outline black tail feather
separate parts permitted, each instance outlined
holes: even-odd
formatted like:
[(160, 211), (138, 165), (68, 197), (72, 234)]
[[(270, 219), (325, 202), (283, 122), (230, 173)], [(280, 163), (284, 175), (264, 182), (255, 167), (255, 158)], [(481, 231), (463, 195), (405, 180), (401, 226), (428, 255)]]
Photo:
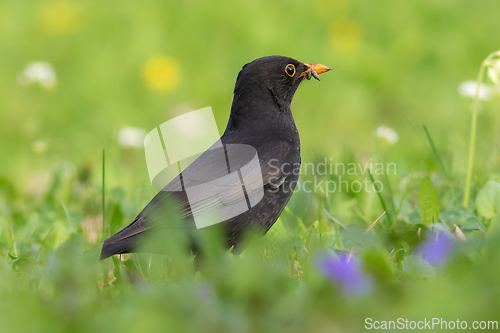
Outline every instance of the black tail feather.
[(128, 253), (132, 251), (133, 245), (133, 237), (129, 238), (128, 238), (120, 240), (115, 242), (104, 244), (101, 250), (101, 252), (99, 260), (102, 260), (112, 256), (113, 255), (117, 254)]

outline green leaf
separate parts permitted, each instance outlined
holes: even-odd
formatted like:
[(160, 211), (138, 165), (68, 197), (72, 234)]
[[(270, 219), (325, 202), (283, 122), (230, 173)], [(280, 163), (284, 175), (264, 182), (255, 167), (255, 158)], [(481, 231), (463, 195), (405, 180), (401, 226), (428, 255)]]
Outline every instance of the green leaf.
[(41, 271), (40, 267), (36, 264), (36, 261), (31, 258), (25, 257), (20, 257), (8, 262), (12, 265), (12, 269), (16, 272), (21, 275), (31, 275), (37, 273)]
[(316, 227), (313, 225), (311, 228), (310, 232), (307, 237), (305, 244), (306, 248), (307, 249), (309, 253), (311, 253), (315, 246), (316, 241), (317, 231)]
[(124, 217), (124, 215), (119, 204), (118, 203), (114, 203), (108, 210), (107, 215), (107, 220), (112, 232), (116, 232), (122, 228), (122, 224)]
[(441, 213), (440, 215), (442, 219), (443, 220), (451, 226), (457, 224), (460, 217), (460, 215), (457, 211), (451, 210), (446, 210), (442, 212)]
[(420, 216), (422, 221), (424, 225), (429, 225), (433, 223), (438, 223), (439, 217), (440, 207), (436, 191), (430, 178), (428, 176), (422, 180), (419, 191), (418, 197), (420, 209)]
[(493, 180), (489, 180), (479, 191), (477, 195), (475, 200), (476, 206), (478, 213), (486, 218), (492, 218), (500, 209), (500, 183)]
[(422, 219), (421, 221), (420, 216), (418, 212), (414, 211), (409, 214), (409, 221), (410, 223), (418, 225), (418, 224), (422, 224)]
[(420, 257), (415, 255), (411, 255), (405, 257), (402, 262), (402, 268), (404, 272), (414, 277), (418, 282), (423, 278), (429, 278), (434, 279), (437, 275), (435, 270), (428, 262), (424, 260)]
[(395, 279), (394, 269), (390, 258), (393, 254), (389, 254), (381, 248), (374, 248), (369, 251), (362, 252), (361, 257), (363, 261), (363, 266), (365, 271), (369, 274), (373, 276), (378, 280), (382, 282), (390, 281), (394, 281)]

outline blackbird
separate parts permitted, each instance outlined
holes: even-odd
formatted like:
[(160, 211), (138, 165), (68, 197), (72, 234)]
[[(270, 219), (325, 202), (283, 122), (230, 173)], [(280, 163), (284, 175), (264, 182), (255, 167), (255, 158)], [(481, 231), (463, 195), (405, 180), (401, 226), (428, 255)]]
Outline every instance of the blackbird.
[[(254, 189), (263, 191), (259, 201), (243, 213), (217, 224), (223, 228), (228, 247), (238, 247), (244, 233), (252, 228), (264, 235), (277, 220), (287, 204), (293, 193), (298, 179), (301, 160), (299, 134), (291, 112), (292, 99), (300, 83), (305, 79), (309, 80), (313, 77), (320, 81), (318, 74), (331, 70), (325, 65), (303, 63), (289, 57), (277, 56), (267, 56), (253, 61), (243, 66), (237, 77), (229, 120), (225, 132), (219, 141), (226, 147), (230, 145), (245, 145), (253, 147), (257, 151), (258, 161), (255, 167), (261, 170), (257, 177), (251, 172), (244, 177), (245, 198), (247, 202)], [(101, 260), (113, 255), (140, 251), (141, 243), (147, 242), (146, 234), (155, 234), (154, 230), (169, 228), (165, 217), (173, 216), (173, 210), (178, 211), (181, 225), (191, 226), (194, 231), (193, 214), (208, 208), (222, 207), (235, 198), (231, 189), (223, 189), (219, 194), (211, 191), (196, 193), (201, 201), (196, 204), (188, 199), (185, 189), (189, 180), (183, 176), (184, 170), (152, 199), (149, 203), (128, 226), (104, 241), (100, 256)], [(213, 155), (207, 150), (185, 169), (195, 174), (216, 168)]]

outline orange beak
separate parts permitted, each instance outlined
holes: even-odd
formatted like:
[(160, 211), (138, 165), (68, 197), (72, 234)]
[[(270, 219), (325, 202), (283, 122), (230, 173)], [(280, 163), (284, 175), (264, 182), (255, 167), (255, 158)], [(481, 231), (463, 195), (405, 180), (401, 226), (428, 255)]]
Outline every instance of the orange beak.
[(303, 72), (300, 76), (306, 79), (310, 80), (311, 76), (312, 76), (319, 81), (320, 81), (319, 74), (332, 70), (329, 67), (321, 64), (310, 64), (306, 63), (305, 65), (307, 66), (307, 70)]

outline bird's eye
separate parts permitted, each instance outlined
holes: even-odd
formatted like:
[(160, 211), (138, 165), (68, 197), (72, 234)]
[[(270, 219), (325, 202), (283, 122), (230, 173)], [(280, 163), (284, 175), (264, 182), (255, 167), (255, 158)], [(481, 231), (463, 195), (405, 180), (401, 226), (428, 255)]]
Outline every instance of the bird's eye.
[(285, 69), (286, 74), (291, 77), (293, 77), (295, 74), (295, 66), (292, 64), (288, 64)]

